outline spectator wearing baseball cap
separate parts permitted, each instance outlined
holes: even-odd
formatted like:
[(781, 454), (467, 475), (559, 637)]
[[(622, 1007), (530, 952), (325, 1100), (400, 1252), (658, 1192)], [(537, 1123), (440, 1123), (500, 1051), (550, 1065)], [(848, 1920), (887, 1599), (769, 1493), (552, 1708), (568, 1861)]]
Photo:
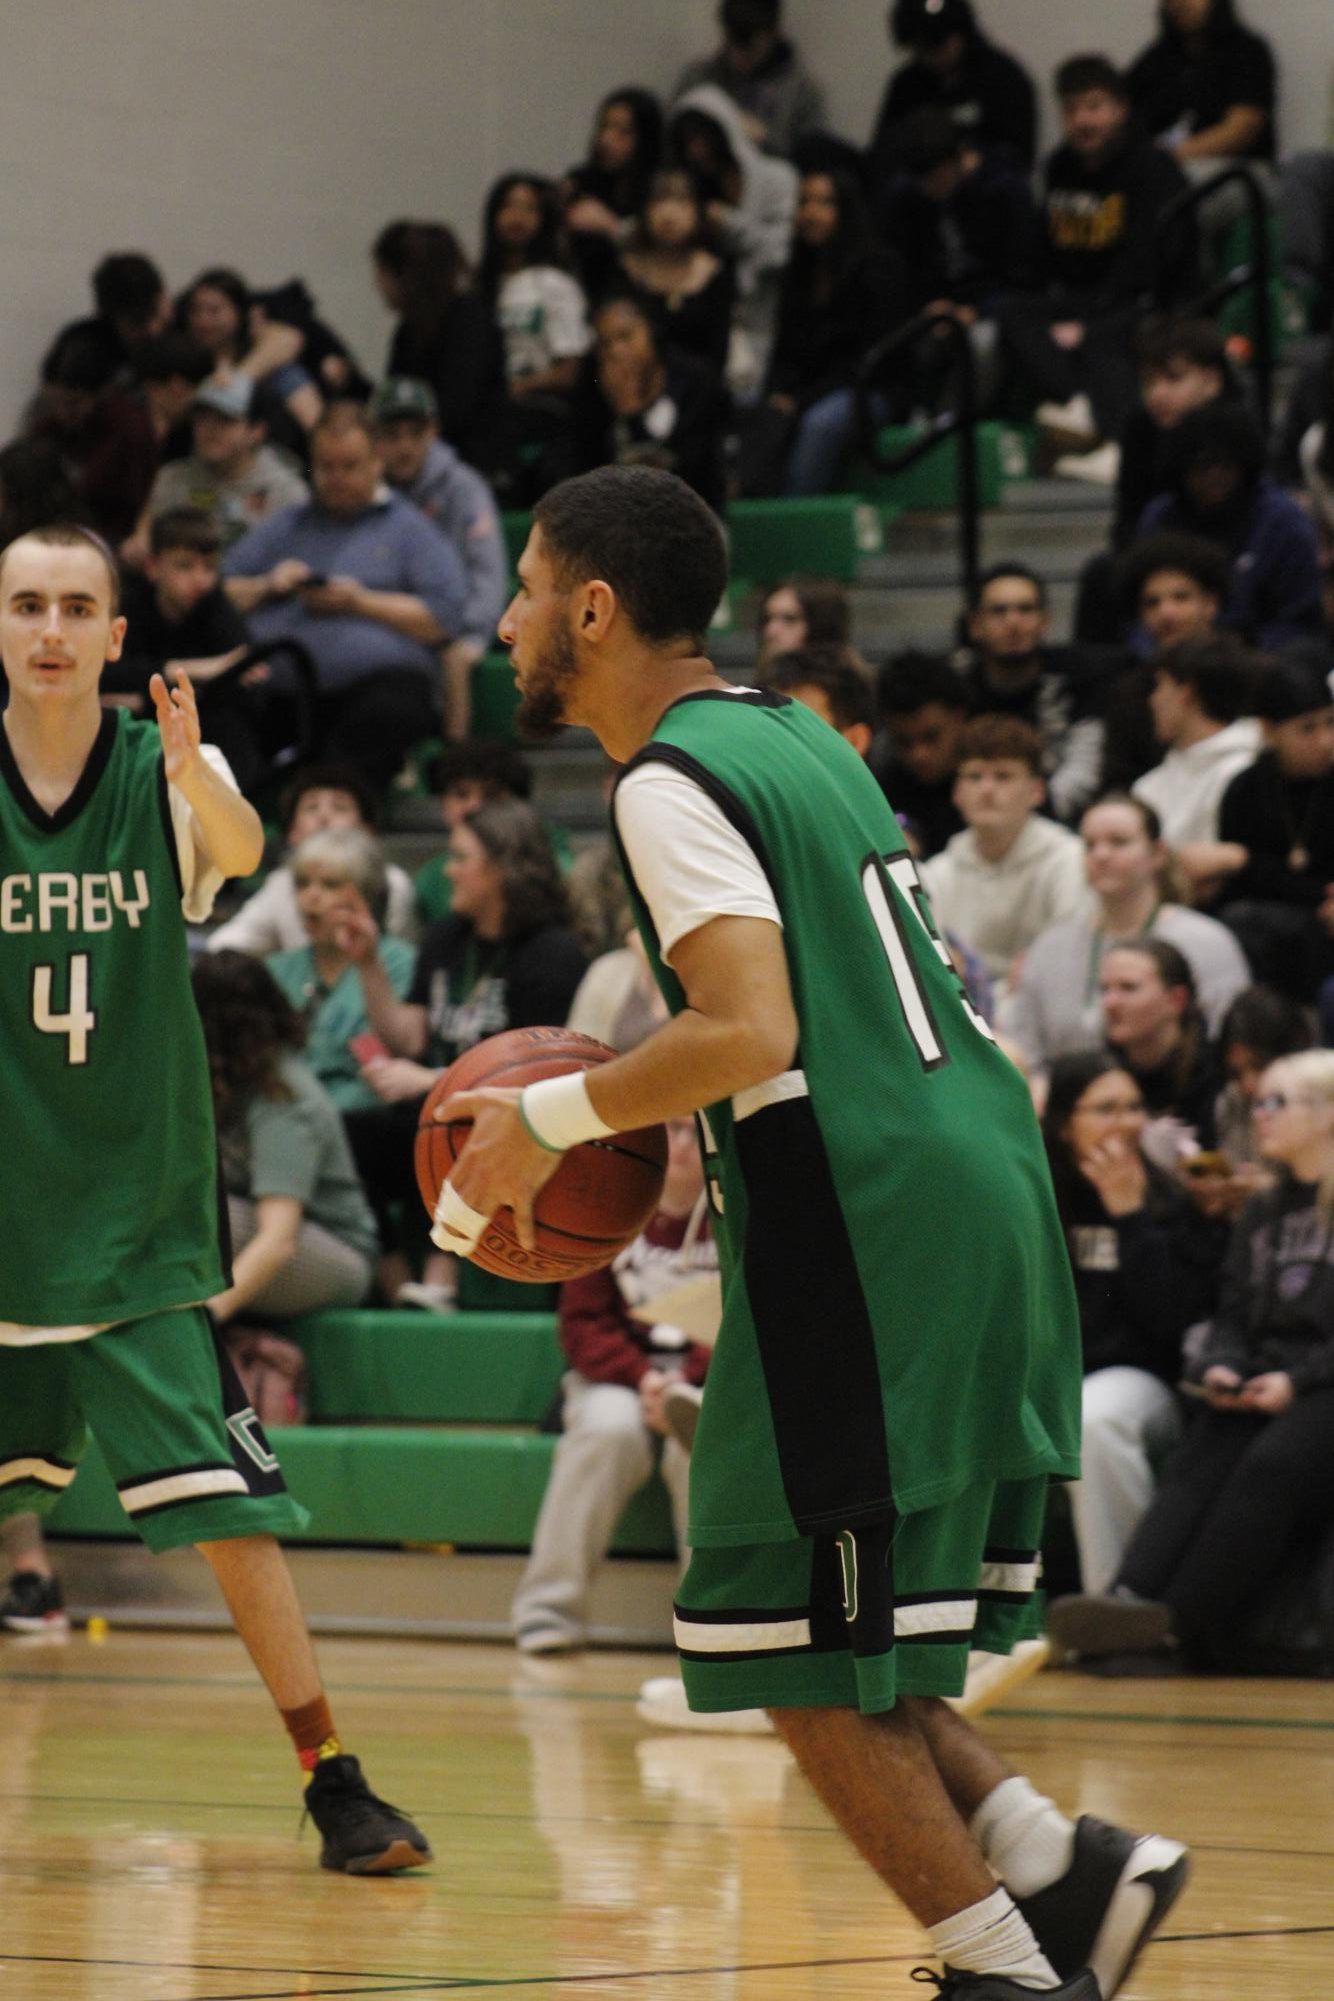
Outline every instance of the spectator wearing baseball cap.
[(945, 107), (971, 146), (984, 156), (1003, 148), (1022, 169), (1031, 171), (1036, 159), (1037, 107), (1034, 82), (1019, 62), (983, 36), (970, 0), (895, 0), (887, 18), (891, 40), (909, 57), (888, 82), (867, 154), (868, 180), (875, 195), (883, 193), (902, 166), (900, 147), (903, 120), (926, 104)]
[(448, 740), (460, 740), (469, 734), (471, 669), (491, 644), (506, 600), (507, 557), (495, 499), (487, 482), (440, 438), (437, 397), (428, 383), (411, 377), (391, 376), (374, 392), (369, 411), (383, 458), (387, 483), (403, 497), (413, 502), (436, 526), (456, 550), (466, 578), (467, 592), (460, 631), (445, 649), (445, 733)]
[(144, 515), (131, 542), (122, 548), (122, 557), (133, 566), (142, 563), (149, 541), (150, 523), (160, 515), (184, 508), (195, 509), (216, 521), (225, 549), (239, 540), (249, 529), (275, 512), (308, 499), (308, 487), (289, 459), (265, 442), (265, 427), (252, 413), (253, 385), (245, 374), (210, 375), (197, 389), (191, 409), (193, 448), (189, 456), (163, 466), (155, 478)]

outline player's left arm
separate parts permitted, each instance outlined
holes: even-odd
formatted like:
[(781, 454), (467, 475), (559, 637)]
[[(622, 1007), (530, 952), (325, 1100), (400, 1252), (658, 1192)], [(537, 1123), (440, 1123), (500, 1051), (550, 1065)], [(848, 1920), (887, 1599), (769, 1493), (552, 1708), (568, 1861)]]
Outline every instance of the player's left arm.
[[(588, 1104), (604, 1128), (623, 1131), (685, 1116), (781, 1075), (794, 1061), (799, 1033), (781, 928), (764, 918), (718, 915), (675, 943), (671, 964), (685, 990), (687, 1006), (668, 1023), (633, 1050), (590, 1072), (586, 1082)], [(539, 1143), (525, 1123), (517, 1090), (483, 1090), (451, 1098), (446, 1116), (475, 1119), (473, 1130), (449, 1181), (457, 1200), (482, 1218), (511, 1207), (521, 1242), (532, 1243), (532, 1200), (558, 1166), (561, 1154)]]
[(198, 826), (200, 844), (207, 859), (223, 876), (248, 876), (260, 865), (264, 844), (263, 826), (254, 807), (210, 765), (203, 755), (196, 698), (188, 675), (178, 666), (175, 687), (170, 690), (162, 674), (154, 674), (149, 685), (161, 734), (167, 782), (188, 802)]

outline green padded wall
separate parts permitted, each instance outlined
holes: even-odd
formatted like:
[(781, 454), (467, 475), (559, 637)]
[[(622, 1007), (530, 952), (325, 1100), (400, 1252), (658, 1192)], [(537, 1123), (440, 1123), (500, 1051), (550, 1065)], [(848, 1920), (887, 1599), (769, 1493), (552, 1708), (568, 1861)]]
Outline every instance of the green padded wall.
[(310, 1419), (317, 1423), (408, 1422), (538, 1424), (545, 1417), (555, 1395), (564, 1366), (554, 1314), (481, 1314), (445, 1316), (396, 1310), (326, 1312), (293, 1322), (287, 1332), (303, 1347), (309, 1361)]

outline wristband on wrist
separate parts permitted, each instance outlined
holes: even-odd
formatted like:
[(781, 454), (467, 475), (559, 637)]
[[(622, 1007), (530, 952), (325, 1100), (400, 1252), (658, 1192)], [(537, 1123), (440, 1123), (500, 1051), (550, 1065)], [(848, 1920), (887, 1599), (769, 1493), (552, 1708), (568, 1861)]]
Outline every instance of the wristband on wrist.
[(615, 1130), (601, 1119), (592, 1106), (588, 1093), (586, 1072), (578, 1071), (524, 1086), (519, 1099), (520, 1115), (529, 1134), (539, 1145), (552, 1152), (562, 1152), (585, 1141), (607, 1137)]

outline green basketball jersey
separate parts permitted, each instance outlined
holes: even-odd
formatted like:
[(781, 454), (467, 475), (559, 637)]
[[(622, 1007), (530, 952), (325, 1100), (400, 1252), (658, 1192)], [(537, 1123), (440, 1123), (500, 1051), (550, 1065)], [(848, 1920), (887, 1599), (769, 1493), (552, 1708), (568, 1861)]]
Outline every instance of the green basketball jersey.
[[(1041, 1139), (1025, 1083), (972, 1010), (939, 936), (897, 824), (877, 784), (848, 743), (803, 706), (778, 695), (705, 693), (677, 701), (629, 768), (656, 759), (690, 775), (712, 798), (759, 858), (778, 907), (800, 1034), (794, 1072), (778, 1084), (706, 1110), (725, 1276), (723, 1323), (709, 1378), (691, 1476), (691, 1542), (699, 1546), (788, 1539), (943, 1504), (975, 1481), (1078, 1474), (1081, 1362), (1076, 1300)], [(660, 957), (652, 918), (623, 855), (641, 929), (668, 1006), (683, 1006), (682, 987)]]
[(158, 730), (109, 710), (74, 794), (55, 814), (47, 814), (28, 792), (0, 726), (0, 1132), (0, 1321), (47, 1326), (110, 1323), (205, 1299), (222, 1289), (216, 1146), (207, 1060), (190, 981), (179, 869)]

